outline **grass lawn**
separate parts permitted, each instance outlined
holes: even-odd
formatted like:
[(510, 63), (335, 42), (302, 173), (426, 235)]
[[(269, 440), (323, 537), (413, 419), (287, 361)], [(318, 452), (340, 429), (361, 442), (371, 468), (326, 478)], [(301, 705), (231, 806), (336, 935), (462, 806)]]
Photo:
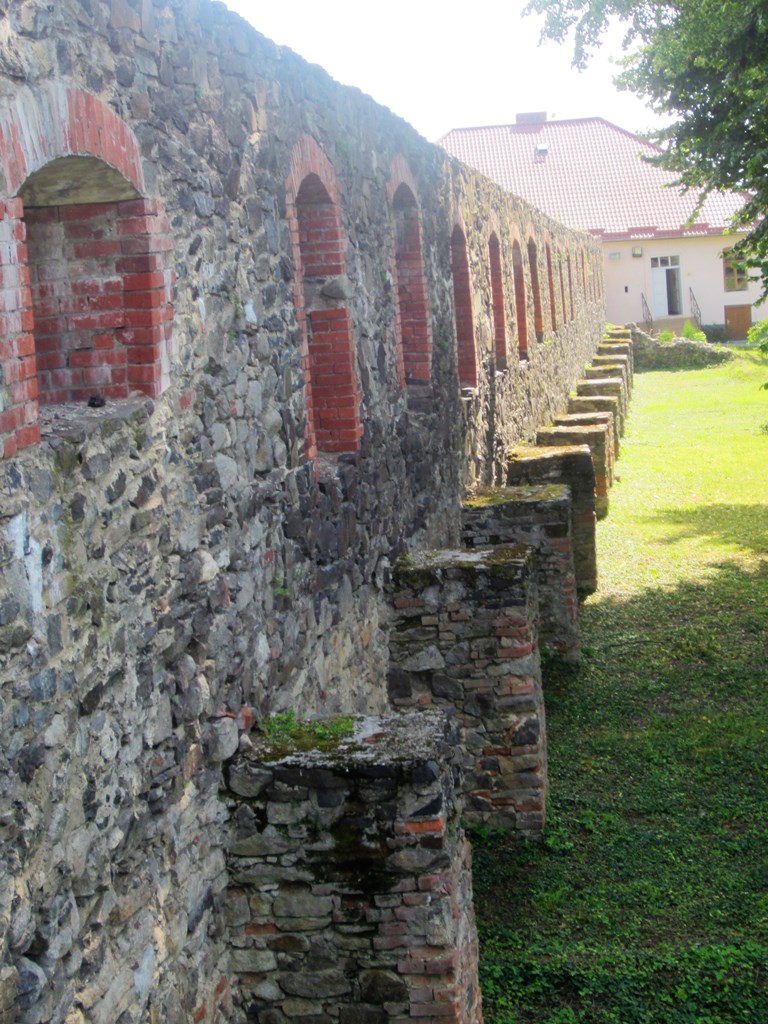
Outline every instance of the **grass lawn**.
[(544, 842), (536, 845), (493, 834), (475, 835), (475, 882), (486, 1024), (761, 1024), (768, 1020), (768, 392), (759, 387), (768, 377), (768, 364), (747, 350), (721, 366), (701, 370), (636, 374), (631, 414), (620, 457), (609, 517), (598, 525), (600, 589), (582, 608), (583, 663), (574, 671), (547, 664), (544, 670), (549, 735), (550, 811)]

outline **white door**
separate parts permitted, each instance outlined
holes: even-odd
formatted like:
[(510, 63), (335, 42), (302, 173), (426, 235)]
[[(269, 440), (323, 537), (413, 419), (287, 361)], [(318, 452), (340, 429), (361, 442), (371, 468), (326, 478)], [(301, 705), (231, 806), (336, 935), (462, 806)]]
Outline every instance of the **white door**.
[(679, 256), (651, 257), (651, 297), (652, 313), (655, 318), (682, 315), (682, 307), (681, 280), (679, 262)]

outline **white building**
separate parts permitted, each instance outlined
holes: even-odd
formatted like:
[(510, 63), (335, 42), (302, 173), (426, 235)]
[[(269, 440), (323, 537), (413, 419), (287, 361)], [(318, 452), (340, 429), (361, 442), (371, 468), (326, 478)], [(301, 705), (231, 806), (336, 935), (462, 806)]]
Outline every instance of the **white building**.
[(711, 193), (695, 217), (699, 194), (674, 186), (675, 176), (649, 161), (660, 152), (655, 146), (599, 117), (548, 122), (544, 113), (519, 114), (514, 125), (454, 129), (438, 141), (445, 150), (568, 226), (588, 230), (603, 241), (607, 318), (614, 323), (650, 323), (655, 330), (665, 327), (680, 328), (688, 318), (698, 325), (724, 325), (729, 338), (744, 338), (751, 323), (768, 315), (768, 304), (755, 307), (761, 286), (731, 264), (726, 253), (741, 235), (728, 233), (731, 220), (746, 198), (741, 193)]

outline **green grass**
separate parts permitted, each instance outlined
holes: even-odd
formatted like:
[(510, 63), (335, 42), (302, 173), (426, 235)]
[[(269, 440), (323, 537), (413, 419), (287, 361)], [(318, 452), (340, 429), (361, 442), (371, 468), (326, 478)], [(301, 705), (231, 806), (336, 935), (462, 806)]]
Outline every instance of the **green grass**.
[(521, 843), (499, 835), (477, 837), (474, 874), (481, 944), (481, 969), (486, 1024), (727, 1024), (768, 1021), (768, 794), (765, 765), (768, 742), (768, 392), (760, 389), (767, 369), (755, 353), (745, 352), (729, 363), (703, 370), (636, 375), (631, 417), (618, 466), (621, 478), (612, 489), (610, 516), (597, 527), (601, 588), (581, 609), (583, 664), (577, 669), (545, 667), (551, 793), (549, 820), (543, 844)]

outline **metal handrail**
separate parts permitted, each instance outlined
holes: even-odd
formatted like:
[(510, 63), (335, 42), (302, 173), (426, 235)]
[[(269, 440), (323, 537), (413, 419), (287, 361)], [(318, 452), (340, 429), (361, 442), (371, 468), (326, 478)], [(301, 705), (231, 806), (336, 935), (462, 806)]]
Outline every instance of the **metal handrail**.
[(693, 292), (692, 288), (689, 289), (690, 302), (692, 318), (694, 319), (697, 329), (701, 330), (702, 324), (701, 310)]
[(646, 300), (644, 293), (641, 293), (641, 298), (643, 318), (643, 322), (647, 332), (650, 333), (653, 326), (653, 317), (649, 306)]

